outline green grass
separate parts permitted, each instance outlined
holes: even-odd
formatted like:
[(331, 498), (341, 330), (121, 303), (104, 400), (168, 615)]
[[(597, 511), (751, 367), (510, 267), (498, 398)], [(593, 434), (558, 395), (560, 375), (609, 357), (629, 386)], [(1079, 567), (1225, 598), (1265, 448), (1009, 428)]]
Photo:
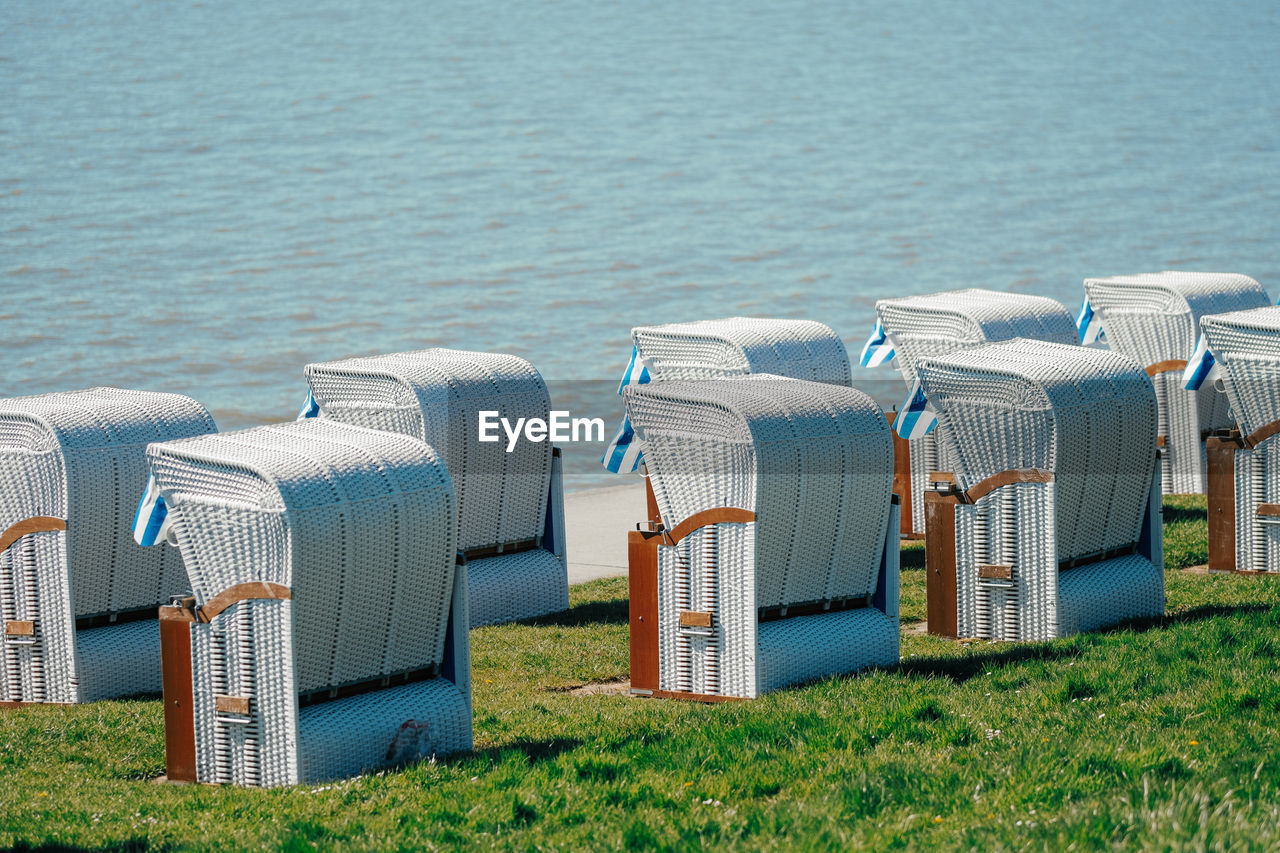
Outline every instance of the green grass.
[[(1069, 849), (1275, 849), (1280, 846), (1280, 587), (1273, 579), (1196, 575), (1176, 570), (1205, 562), (1204, 500), (1178, 498), (1166, 503), (1167, 617), (1041, 645), (956, 643), (906, 632), (898, 669), (817, 682), (750, 702), (714, 706), (566, 692), (567, 687), (627, 676), (626, 581), (614, 578), (573, 588), (571, 612), (533, 624), (486, 628), (473, 632), (476, 752), (467, 756), (337, 783), (273, 791), (156, 784), (163, 769), (163, 730), (158, 700), (15, 711), (0, 715), (0, 845), (140, 849), (179, 847), (576, 850), (581, 849), (894, 849), (1058, 850)], [(903, 620), (907, 624), (924, 618), (923, 552), (910, 545), (904, 553)]]

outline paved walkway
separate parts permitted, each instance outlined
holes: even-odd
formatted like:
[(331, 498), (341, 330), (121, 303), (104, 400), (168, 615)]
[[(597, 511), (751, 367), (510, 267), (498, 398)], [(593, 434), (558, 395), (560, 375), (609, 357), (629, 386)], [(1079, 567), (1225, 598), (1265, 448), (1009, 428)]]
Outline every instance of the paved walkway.
[(565, 499), (566, 544), (568, 551), (568, 569), (569, 583), (574, 584), (597, 578), (627, 574), (627, 533), (645, 518), (645, 495), (643, 482), (622, 486), (567, 493)]

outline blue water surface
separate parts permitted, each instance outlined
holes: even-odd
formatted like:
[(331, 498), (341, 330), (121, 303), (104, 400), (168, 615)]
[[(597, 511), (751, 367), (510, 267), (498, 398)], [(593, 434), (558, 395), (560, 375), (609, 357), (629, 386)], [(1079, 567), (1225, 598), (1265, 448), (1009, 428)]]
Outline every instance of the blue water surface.
[(300, 369), (308, 361), (436, 345), (520, 353), (552, 380), (615, 379), (627, 361), (631, 325), (740, 314), (819, 318), (857, 347), (878, 297), (975, 285), (1045, 294), (1077, 307), (1083, 277), (1173, 268), (1247, 272), (1280, 297), (1279, 8), (1275, 3), (975, 2), (502, 2), (111, 2), (9, 0), (0, 6), (0, 397), (106, 384), (188, 392), (208, 405), (223, 429), (291, 417), (305, 395)]

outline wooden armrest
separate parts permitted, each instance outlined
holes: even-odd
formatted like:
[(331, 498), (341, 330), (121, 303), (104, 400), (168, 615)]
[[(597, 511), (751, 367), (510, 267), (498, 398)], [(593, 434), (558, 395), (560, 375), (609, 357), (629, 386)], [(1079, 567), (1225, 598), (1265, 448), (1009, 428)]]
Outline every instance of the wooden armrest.
[(703, 527), (719, 523), (740, 523), (751, 522), (755, 520), (755, 513), (744, 509), (729, 507), (719, 507), (701, 511), (690, 516), (670, 530), (662, 532), (663, 540), (666, 545), (673, 546), (690, 534)]

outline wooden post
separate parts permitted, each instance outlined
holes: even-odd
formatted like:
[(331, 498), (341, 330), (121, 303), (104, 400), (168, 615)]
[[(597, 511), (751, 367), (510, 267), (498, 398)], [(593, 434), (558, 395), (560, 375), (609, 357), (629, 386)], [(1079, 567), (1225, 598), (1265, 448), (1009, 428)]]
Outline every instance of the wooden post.
[(916, 539), (920, 537), (915, 532), (913, 516), (912, 490), (909, 442), (897, 434), (892, 428), (898, 413), (890, 412), (887, 416), (890, 423), (894, 458), (893, 492), (901, 498), (900, 531), (901, 536)]
[(657, 692), (659, 683), (658, 591), (657, 548), (662, 532), (633, 530), (628, 533), (630, 681), (632, 692)]
[(1236, 559), (1235, 490), (1234, 486), (1235, 468), (1234, 456), (1237, 450), (1243, 447), (1243, 440), (1237, 436), (1211, 436), (1206, 440), (1207, 472), (1208, 569), (1212, 571), (1233, 571), (1237, 570)]
[(654, 525), (661, 525), (662, 521), (650, 480), (646, 475), (645, 479), (646, 497), (646, 510), (647, 520)]
[(952, 490), (946, 492), (931, 490), (925, 494), (927, 626), (930, 634), (954, 639), (958, 637), (955, 508), (960, 498), (955, 491), (953, 475), (940, 472), (930, 476), (946, 483), (945, 477), (951, 477)]
[(162, 684), (162, 699), (164, 711), (167, 780), (177, 782), (197, 782), (191, 638), (192, 627), (195, 622), (194, 599), (184, 599), (182, 606), (164, 606), (159, 608), (159, 623), (161, 646)]

